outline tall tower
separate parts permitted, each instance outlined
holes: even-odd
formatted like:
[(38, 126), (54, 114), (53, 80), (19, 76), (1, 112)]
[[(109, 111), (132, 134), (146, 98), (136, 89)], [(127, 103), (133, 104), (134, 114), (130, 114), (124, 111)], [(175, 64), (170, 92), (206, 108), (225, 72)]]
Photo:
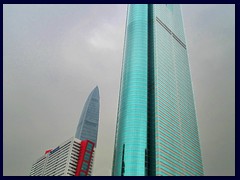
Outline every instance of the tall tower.
[(86, 101), (80, 117), (79, 124), (78, 124), (76, 132), (75, 137), (81, 140), (87, 140), (85, 139), (92, 141), (95, 145), (96, 147), (97, 141), (98, 128), (99, 118), (99, 109), (100, 105), (99, 100), (99, 90), (97, 85), (92, 91), (88, 97)]
[(92, 173), (92, 168), (94, 160), (94, 154), (96, 147), (98, 130), (99, 116), (99, 105), (100, 107), (99, 99), (99, 91), (98, 87), (95, 87), (90, 94), (87, 99), (84, 106), (75, 135), (75, 136), (66, 141), (60, 145), (53, 149), (47, 150), (38, 160), (33, 163), (30, 174), (32, 176), (90, 176)]
[(193, 175), (203, 175), (203, 171), (195, 110), (188, 58), (181, 12), (180, 5), (166, 4), (151, 5), (143, 4), (139, 5), (129, 5), (127, 15), (125, 38), (123, 62), (122, 71), (115, 141), (113, 167), (112, 174), (118, 176), (165, 176), (172, 175), (176, 176)]

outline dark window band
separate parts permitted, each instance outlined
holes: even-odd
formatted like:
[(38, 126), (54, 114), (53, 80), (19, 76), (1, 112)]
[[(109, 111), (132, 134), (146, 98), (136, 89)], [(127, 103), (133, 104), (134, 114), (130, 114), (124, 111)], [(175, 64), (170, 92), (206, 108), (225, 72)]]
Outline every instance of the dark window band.
[(185, 49), (186, 49), (186, 45), (169, 29), (171, 28), (169, 28), (157, 17), (156, 16), (156, 20), (170, 35), (178, 42), (179, 42), (180, 45)]

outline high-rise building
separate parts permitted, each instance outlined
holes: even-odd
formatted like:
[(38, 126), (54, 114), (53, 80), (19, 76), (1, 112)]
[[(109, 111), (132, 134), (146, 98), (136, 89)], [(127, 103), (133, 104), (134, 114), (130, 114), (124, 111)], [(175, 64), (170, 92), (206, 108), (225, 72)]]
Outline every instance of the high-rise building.
[(33, 164), (30, 175), (33, 176), (90, 176), (92, 172), (92, 169), (94, 157), (94, 152), (96, 147), (97, 139), (98, 128), (99, 116), (99, 91), (98, 87), (95, 87), (90, 94), (87, 99), (85, 104), (76, 130), (75, 137), (73, 137), (57, 147), (55, 149), (47, 150), (43, 156), (42, 156)]
[(83, 140), (87, 139), (93, 142), (94, 142), (95, 146), (97, 145), (98, 124), (99, 122), (99, 109), (100, 105), (99, 100), (99, 90), (97, 86), (92, 90), (86, 101), (80, 117), (79, 123), (77, 127), (77, 131), (76, 132), (75, 137), (81, 140)]
[(73, 137), (71, 138), (52, 150), (47, 150), (44, 155), (37, 160), (33, 165), (31, 171), (30, 176), (90, 176), (92, 172), (92, 168), (94, 155), (94, 143), (88, 140), (85, 140), (81, 141), (78, 139)]
[(124, 52), (118, 110), (114, 151), (112, 175), (117, 176), (193, 176), (203, 175), (203, 169), (200, 148), (196, 115), (188, 60), (187, 49), (185, 38), (180, 5), (166, 4), (137, 4), (128, 6), (126, 25), (124, 48)]

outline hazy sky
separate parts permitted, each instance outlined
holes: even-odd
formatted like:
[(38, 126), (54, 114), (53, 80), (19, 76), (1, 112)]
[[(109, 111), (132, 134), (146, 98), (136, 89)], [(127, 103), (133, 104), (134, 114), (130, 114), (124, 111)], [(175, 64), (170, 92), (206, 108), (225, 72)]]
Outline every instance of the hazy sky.
[[(120, 79), (126, 12), (127, 5), (82, 5), (3, 5), (3, 144), (3, 175), (29, 175), (32, 163), (43, 154), (46, 149), (54, 148), (75, 134), (79, 118), (86, 99), (93, 88), (98, 84), (100, 91), (100, 121), (98, 139), (98, 146), (96, 152), (93, 175), (110, 175), (111, 170)], [(205, 175), (235, 175), (235, 5), (207, 5), (182, 5), (182, 9), (194, 92)]]

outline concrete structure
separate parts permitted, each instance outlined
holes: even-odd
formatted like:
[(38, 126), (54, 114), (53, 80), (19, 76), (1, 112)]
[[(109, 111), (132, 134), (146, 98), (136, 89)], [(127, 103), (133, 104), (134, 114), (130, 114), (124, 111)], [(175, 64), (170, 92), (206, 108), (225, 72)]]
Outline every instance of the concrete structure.
[(30, 176), (90, 176), (92, 172), (93, 161), (94, 155), (94, 143), (90, 141), (86, 140), (81, 141), (78, 139), (71, 137), (73, 138), (71, 138), (55, 148), (51, 150), (47, 150), (44, 155), (37, 160), (33, 165), (31, 171)]

